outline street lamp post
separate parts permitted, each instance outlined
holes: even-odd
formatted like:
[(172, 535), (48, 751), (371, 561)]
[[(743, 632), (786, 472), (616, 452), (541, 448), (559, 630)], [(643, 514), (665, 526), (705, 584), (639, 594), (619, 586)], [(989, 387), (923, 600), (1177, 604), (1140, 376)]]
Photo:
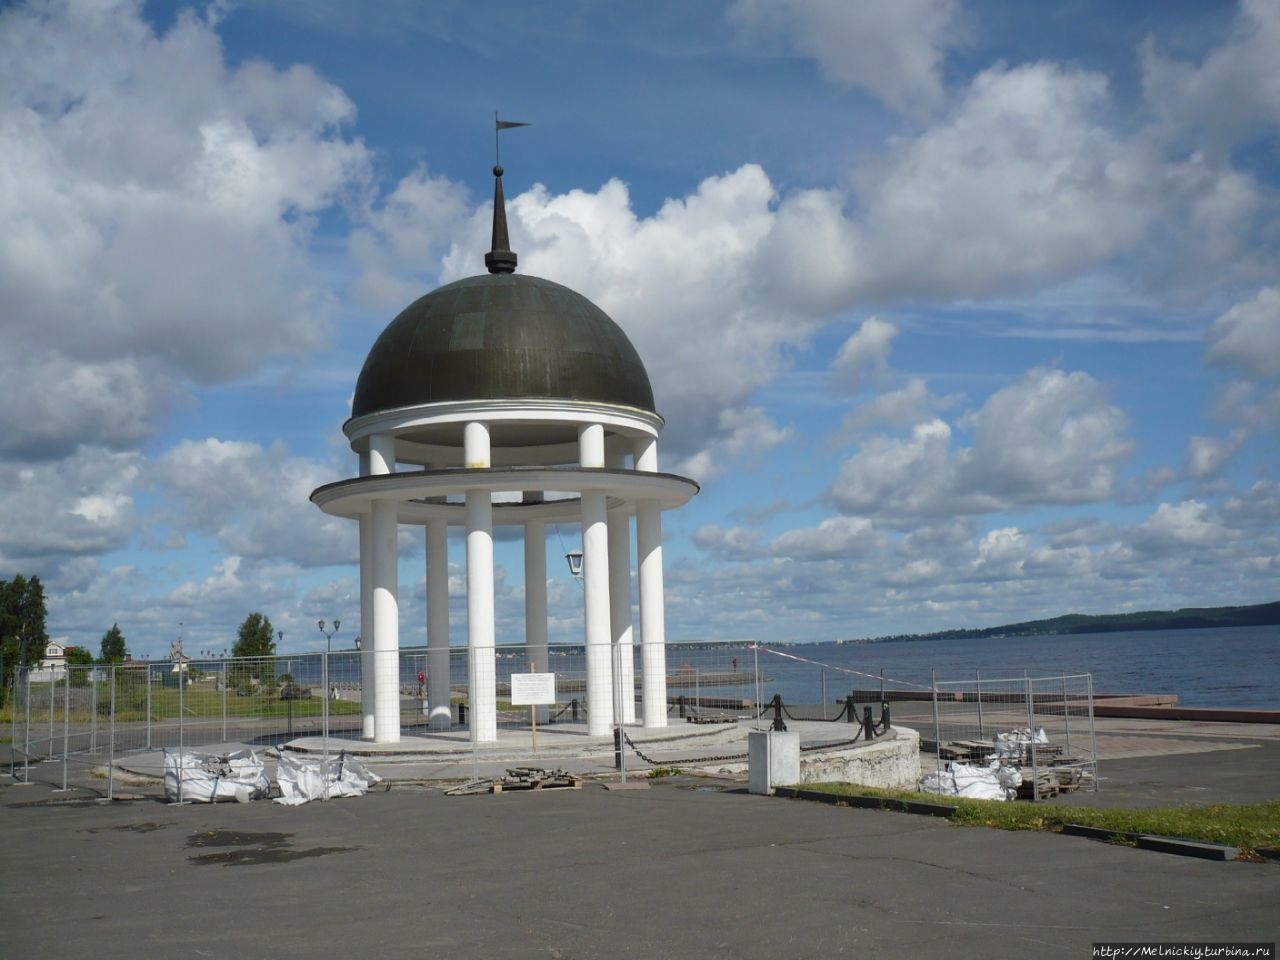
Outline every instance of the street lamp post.
[[(331, 638), (340, 630), (340, 620), (335, 619), (332, 625), (332, 629), (326, 629), (326, 620), (318, 620), (318, 628), (326, 638), (326, 653), (331, 653)], [(358, 637), (357, 639), (357, 650), (358, 648)]]
[[(340, 620), (334, 619), (331, 629), (326, 629), (326, 621), (322, 619), (318, 621), (318, 628), (326, 638), (326, 657), (324, 663), (324, 696), (328, 699), (332, 695), (329, 686), (328, 666), (331, 652), (331, 639), (340, 630)], [(357, 649), (358, 647), (358, 637), (357, 639)]]

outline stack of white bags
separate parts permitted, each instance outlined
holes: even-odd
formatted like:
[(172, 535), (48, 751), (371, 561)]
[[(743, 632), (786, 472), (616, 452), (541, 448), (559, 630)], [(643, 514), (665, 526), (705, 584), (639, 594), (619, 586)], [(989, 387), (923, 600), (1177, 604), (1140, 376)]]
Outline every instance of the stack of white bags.
[[(247, 749), (224, 755), (166, 750), (164, 758), (164, 779), (166, 799), (171, 802), (211, 803), (226, 800), (245, 802), (269, 797), (272, 784), (266, 773), (265, 765), (252, 750)], [(361, 796), (382, 779), (358, 761), (341, 755), (329, 760), (297, 758), (282, 754), (277, 764), (276, 783), (279, 793), (274, 802), (290, 805), (302, 804), (311, 800)]]

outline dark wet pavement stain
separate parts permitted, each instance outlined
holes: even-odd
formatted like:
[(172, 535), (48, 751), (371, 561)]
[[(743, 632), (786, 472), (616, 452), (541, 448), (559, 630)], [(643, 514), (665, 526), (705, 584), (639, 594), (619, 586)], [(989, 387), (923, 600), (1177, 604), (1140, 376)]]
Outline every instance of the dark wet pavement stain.
[(187, 842), (188, 847), (266, 846), (276, 847), (288, 844), (294, 834), (288, 833), (248, 832), (229, 830), (212, 830), (189, 835)]
[(191, 856), (189, 862), (198, 865), (219, 865), (230, 866), (284, 863), (352, 851), (356, 847), (316, 847), (296, 850), (291, 843), (292, 833), (258, 833), (228, 830), (215, 830), (191, 834), (187, 841), (188, 848), (239, 848)]
[(102, 827), (96, 827), (82, 828), (81, 833), (95, 834), (106, 831), (126, 831), (143, 834), (159, 831), (177, 825), (174, 823), (141, 822)]

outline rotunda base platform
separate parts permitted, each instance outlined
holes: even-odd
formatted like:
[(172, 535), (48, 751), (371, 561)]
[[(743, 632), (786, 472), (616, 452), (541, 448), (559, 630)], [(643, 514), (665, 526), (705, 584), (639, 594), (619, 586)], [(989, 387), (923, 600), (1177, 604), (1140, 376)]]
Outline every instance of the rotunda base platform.
[[(501, 727), (496, 742), (473, 744), (466, 729), (404, 733), (399, 743), (381, 744), (356, 739), (300, 737), (283, 744), (280, 749), (309, 755), (345, 753), (358, 758), (392, 781), (429, 781), (495, 775), (514, 765), (562, 769), (580, 775), (604, 775), (616, 770), (613, 737), (589, 737), (585, 724), (560, 723), (537, 727), (535, 747), (530, 727)], [(888, 734), (869, 742), (849, 742), (857, 726), (817, 721), (790, 721), (787, 728), (801, 735), (801, 782), (839, 781), (886, 788), (914, 787), (920, 776), (919, 735), (909, 728), (893, 727)], [(754, 720), (719, 724), (673, 724), (665, 728), (627, 727), (626, 768), (631, 775), (646, 776), (654, 768), (675, 768), (692, 773), (745, 779), (747, 774), (747, 735), (768, 726)]]

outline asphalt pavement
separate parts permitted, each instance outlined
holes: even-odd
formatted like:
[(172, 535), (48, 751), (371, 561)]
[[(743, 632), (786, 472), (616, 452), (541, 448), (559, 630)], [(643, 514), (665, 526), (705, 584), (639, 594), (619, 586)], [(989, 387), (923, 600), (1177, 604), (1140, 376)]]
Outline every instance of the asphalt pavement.
[[(794, 958), (848, 956), (983, 958), (1020, 956), (1084, 958), (1097, 942), (1275, 942), (1280, 923), (1280, 864), (1206, 861), (1059, 835), (958, 827), (941, 819), (749, 795), (740, 783), (683, 777), (659, 780), (646, 790), (611, 791), (592, 779), (581, 788), (459, 797), (403, 781), (361, 797), (289, 807), (266, 803), (176, 806), (151, 799), (106, 803), (84, 789), (59, 793), (51, 783), (24, 785), (0, 777), (0, 956), (28, 958), (177, 956), (225, 958), (449, 956), (467, 958)], [(1190, 796), (1276, 799), (1277, 743), (1244, 739), (1234, 750), (1117, 759), (1106, 764), (1100, 799), (1148, 804), (1174, 787)], [(1262, 769), (1263, 785), (1247, 774)]]

